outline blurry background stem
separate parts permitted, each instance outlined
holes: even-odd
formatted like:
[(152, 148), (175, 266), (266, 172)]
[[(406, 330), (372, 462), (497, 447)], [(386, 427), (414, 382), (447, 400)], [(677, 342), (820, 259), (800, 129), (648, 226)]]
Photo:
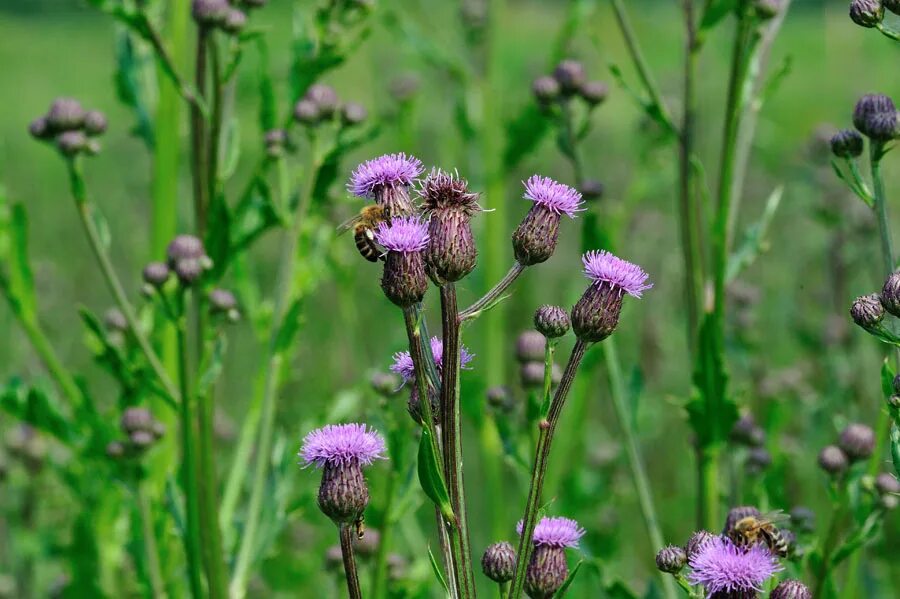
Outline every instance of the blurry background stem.
[(146, 483), (140, 480), (136, 482), (135, 489), (136, 496), (142, 528), (142, 539), (146, 561), (146, 568), (152, 596), (157, 599), (165, 596), (163, 580), (160, 567), (152, 507), (146, 488)]

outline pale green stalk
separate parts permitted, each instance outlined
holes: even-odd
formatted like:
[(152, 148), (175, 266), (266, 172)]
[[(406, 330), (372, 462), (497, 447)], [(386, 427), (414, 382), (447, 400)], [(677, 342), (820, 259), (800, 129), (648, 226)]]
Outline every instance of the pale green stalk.
[(135, 488), (142, 528), (142, 538), (145, 556), (147, 561), (146, 566), (152, 596), (156, 599), (165, 597), (164, 583), (161, 572), (155, 532), (153, 522), (153, 513), (149, 498), (142, 482), (138, 481)]

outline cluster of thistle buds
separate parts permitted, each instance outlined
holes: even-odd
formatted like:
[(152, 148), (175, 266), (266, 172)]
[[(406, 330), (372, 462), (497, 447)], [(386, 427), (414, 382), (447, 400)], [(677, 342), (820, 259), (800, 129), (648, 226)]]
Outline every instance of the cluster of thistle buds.
[(549, 108), (560, 102), (565, 102), (576, 96), (581, 98), (590, 109), (602, 103), (606, 100), (609, 91), (607, 84), (600, 81), (589, 80), (584, 65), (579, 60), (567, 59), (560, 62), (555, 68), (552, 74), (539, 77), (532, 82), (532, 92), (539, 105), (543, 108)]
[(77, 99), (62, 97), (54, 100), (46, 114), (35, 119), (29, 126), (29, 133), (37, 140), (53, 143), (62, 155), (69, 159), (81, 154), (96, 155), (100, 150), (99, 137), (106, 131), (108, 124), (107, 118), (102, 112), (95, 110), (85, 110)]
[(831, 150), (835, 157), (850, 160), (855, 159), (861, 155), (864, 149), (864, 141), (862, 136), (866, 136), (872, 143), (884, 144), (896, 138), (900, 132), (898, 128), (898, 114), (894, 103), (890, 97), (882, 94), (866, 94), (857, 101), (852, 117), (852, 121), (855, 129), (843, 129), (834, 134), (830, 141)]
[(193, 0), (191, 5), (192, 17), (199, 27), (209, 30), (218, 29), (230, 35), (237, 35), (241, 33), (247, 24), (249, 10), (264, 7), (268, 0), (241, 0), (231, 3), (227, 0)]
[(887, 313), (895, 318), (900, 318), (900, 272), (894, 272), (886, 280), (880, 293), (867, 294), (856, 298), (851, 306), (850, 313), (851, 317), (856, 324), (867, 331), (877, 336), (890, 332), (883, 322)]
[[(561, 517), (544, 517), (535, 526), (529, 560), (525, 573), (525, 592), (531, 599), (547, 599), (554, 596), (569, 576), (569, 569), (565, 553), (566, 548), (577, 548), (580, 540), (586, 532), (576, 521)], [(499, 584), (505, 584), (512, 580), (516, 567), (516, 551), (510, 543), (503, 541), (488, 546), (481, 557), (482, 570), (488, 578)], [(523, 524), (520, 520), (517, 526), (517, 531), (520, 536), (523, 531)]]
[(872, 428), (860, 423), (850, 423), (840, 433), (837, 444), (828, 445), (819, 452), (818, 463), (822, 470), (834, 477), (839, 477), (844, 475), (852, 464), (861, 462), (869, 458), (873, 453), (876, 443), (875, 434)]
[(165, 425), (157, 420), (147, 408), (139, 407), (129, 407), (124, 411), (120, 420), (120, 428), (125, 438), (121, 440), (116, 440), (109, 443), (106, 448), (107, 456), (113, 459), (137, 458), (141, 456), (156, 443), (165, 433)]
[(758, 474), (768, 468), (772, 462), (772, 456), (765, 446), (766, 438), (765, 430), (757, 424), (752, 414), (746, 413), (735, 422), (730, 433), (730, 440), (734, 445), (745, 447), (747, 451), (745, 466), (749, 474)]
[(337, 120), (344, 126), (355, 126), (364, 122), (368, 116), (368, 112), (364, 106), (355, 102), (342, 102), (334, 88), (326, 84), (316, 83), (309, 87), (303, 97), (296, 102), (293, 109), (293, 117), (299, 124), (310, 127)]
[(858, 25), (865, 28), (874, 28), (881, 27), (885, 14), (885, 9), (895, 14), (900, 15), (900, 0), (852, 0), (849, 9), (849, 15), (852, 21)]
[[(546, 340), (561, 337), (567, 333), (570, 327), (569, 315), (565, 310), (557, 306), (547, 306), (540, 307), (535, 314), (535, 325), (538, 330), (528, 330), (521, 333), (516, 340), (515, 354), (520, 367), (520, 382), (525, 391), (534, 391), (542, 389), (544, 384), (545, 356)], [(561, 380), (562, 372), (558, 364), (554, 362), (551, 366), (551, 387), (555, 388)], [(543, 319), (548, 316), (552, 317), (554, 321), (552, 328), (545, 327)]]

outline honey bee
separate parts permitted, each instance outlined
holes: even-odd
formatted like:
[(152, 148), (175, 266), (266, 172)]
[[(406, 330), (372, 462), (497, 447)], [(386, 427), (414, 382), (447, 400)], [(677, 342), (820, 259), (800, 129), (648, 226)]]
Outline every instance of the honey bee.
[(748, 547), (761, 543), (766, 545), (773, 554), (779, 557), (785, 557), (789, 554), (790, 548), (789, 542), (780, 530), (776, 527), (775, 523), (784, 521), (789, 518), (779, 511), (757, 516), (747, 516), (737, 521), (731, 529), (727, 531), (727, 535), (737, 546)]
[(371, 262), (376, 262), (382, 258), (382, 252), (375, 241), (375, 230), (378, 224), (388, 219), (382, 207), (376, 204), (363, 207), (357, 215), (338, 226), (338, 235), (353, 229), (353, 235), (357, 249), (362, 257)]

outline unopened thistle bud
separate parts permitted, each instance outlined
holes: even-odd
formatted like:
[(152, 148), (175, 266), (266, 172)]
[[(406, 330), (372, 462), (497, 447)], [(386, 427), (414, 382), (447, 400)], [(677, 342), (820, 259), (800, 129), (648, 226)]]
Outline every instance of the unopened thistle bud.
[(519, 335), (516, 341), (516, 358), (520, 363), (533, 362), (543, 362), (545, 355), (546, 338), (536, 330), (526, 330)]
[(73, 157), (87, 149), (87, 138), (83, 132), (79, 130), (65, 131), (57, 136), (56, 141), (57, 147), (61, 154), (67, 157)]
[(736, 523), (747, 517), (757, 517), (761, 516), (760, 510), (754, 506), (748, 506), (738, 506), (730, 509), (727, 514), (725, 524), (723, 530), (723, 535), (729, 535), (734, 531)]
[(556, 247), (558, 239), (560, 218), (563, 213), (573, 219), (576, 212), (584, 209), (581, 194), (572, 188), (546, 177), (534, 175), (525, 182), (524, 198), (532, 201), (533, 205), (513, 234), (512, 240), (515, 257), (520, 264), (528, 266), (544, 262), (552, 255)]
[(368, 110), (361, 104), (353, 102), (348, 102), (341, 107), (341, 120), (344, 125), (349, 126), (354, 126), (362, 123), (368, 118)]
[(373, 199), (385, 212), (387, 218), (412, 215), (416, 211), (410, 196), (410, 187), (423, 170), (421, 160), (403, 153), (384, 155), (360, 164), (352, 174), (347, 187), (352, 194), (365, 199)]
[(752, 415), (748, 413), (741, 416), (735, 423), (732, 428), (729, 439), (738, 444), (750, 447), (756, 447), (762, 445), (765, 440), (765, 432), (761, 427), (757, 425)]
[(643, 292), (653, 286), (648, 283), (648, 275), (638, 266), (619, 258), (604, 250), (587, 252), (582, 258), (585, 276), (593, 281), (573, 309), (571, 317), (573, 329), (579, 340), (593, 342), (601, 341), (611, 335), (618, 323), (623, 298), (625, 294), (640, 298)]
[(875, 435), (873, 429), (866, 425), (859, 423), (851, 423), (844, 428), (839, 437), (839, 446), (851, 461), (856, 461), (865, 459), (871, 456), (874, 450), (875, 444)]
[(401, 379), (395, 374), (388, 372), (376, 372), (371, 376), (370, 381), (373, 390), (380, 395), (384, 397), (389, 397), (396, 394), (402, 383)]
[(423, 253), (429, 242), (429, 235), (425, 224), (417, 216), (394, 218), (391, 223), (381, 222), (376, 233), (376, 242), (387, 250), (381, 285), (385, 294), (392, 302), (401, 307), (408, 307), (422, 300), (427, 290), (428, 284)]
[(534, 323), (536, 330), (546, 338), (556, 338), (564, 336), (568, 331), (570, 327), (570, 321), (568, 313), (562, 308), (558, 306), (544, 305), (539, 308), (535, 313), (534, 318)]
[(380, 434), (363, 424), (345, 424), (341, 425), (328, 425), (310, 432), (305, 438), (300, 453), (304, 466), (316, 466), (324, 471), (318, 494), (318, 503), (321, 510), (337, 524), (347, 524), (358, 521), (369, 501), (369, 493), (361, 467), (371, 465), (376, 459), (384, 459), (385, 443)]
[(122, 458), (125, 454), (126, 449), (123, 443), (119, 441), (110, 441), (105, 448), (105, 452), (108, 457), (114, 460)]
[(868, 94), (860, 98), (855, 107), (853, 115), (853, 122), (856, 129), (871, 139), (877, 141), (885, 142), (894, 138), (897, 131), (897, 112), (894, 104), (890, 97), (882, 94)]
[(544, 362), (533, 361), (522, 364), (520, 368), (520, 381), (522, 386), (526, 389), (538, 389), (542, 387), (544, 382), (545, 366)]
[(584, 67), (582, 63), (571, 59), (561, 61), (554, 70), (553, 75), (556, 80), (559, 84), (561, 92), (565, 95), (571, 95), (577, 93), (586, 80), (586, 75)]
[(512, 580), (514, 573), (516, 562), (516, 551), (509, 542), (500, 542), (488, 546), (483, 555), (481, 562), (483, 571), (486, 576), (493, 581), (501, 584)]
[(193, 0), (191, 7), (192, 17), (197, 24), (203, 27), (213, 27), (224, 23), (230, 10), (230, 6), (227, 0)]
[(128, 323), (123, 313), (117, 308), (111, 308), (104, 314), (104, 324), (109, 331), (124, 332), (128, 329)]
[(245, 28), (247, 21), (247, 15), (242, 11), (233, 7), (227, 13), (222, 25), (222, 29), (226, 32), (233, 35), (237, 35)]
[(598, 81), (587, 81), (580, 87), (579, 92), (582, 99), (590, 106), (596, 106), (604, 102), (607, 98), (609, 89), (606, 83)]
[(209, 258), (206, 256), (202, 241), (193, 235), (179, 235), (174, 238), (167, 247), (167, 263), (174, 272), (182, 285), (190, 286), (200, 279), (210, 264)]
[[(575, 520), (557, 517), (545, 518), (540, 520), (535, 527), (532, 539), (534, 548), (526, 570), (525, 589), (526, 594), (533, 599), (543, 599), (552, 597), (565, 581), (569, 573), (565, 552), (566, 547), (577, 548), (579, 540), (586, 533)], [(523, 524), (520, 520), (517, 526), (517, 531), (521, 536), (523, 529)]]
[(882, 22), (884, 15), (884, 6), (882, 0), (853, 0), (850, 4), (849, 13), (851, 20), (859, 26), (869, 28), (875, 27)]
[(121, 430), (128, 438), (130, 450), (140, 453), (150, 447), (165, 433), (165, 426), (160, 422), (156, 420), (148, 409), (139, 407), (129, 407), (123, 412), (120, 422)]
[(299, 123), (305, 125), (314, 125), (318, 123), (321, 117), (320, 111), (316, 103), (306, 98), (304, 98), (297, 101), (294, 106), (293, 113), (294, 119)]
[(146, 265), (142, 272), (142, 277), (145, 283), (157, 289), (162, 287), (169, 279), (171, 272), (167, 264), (160, 262), (151, 262)]
[(591, 179), (585, 179), (580, 186), (580, 191), (584, 200), (590, 202), (602, 198), (605, 189), (603, 183), (597, 180)]
[(746, 464), (747, 471), (752, 474), (758, 474), (770, 467), (772, 463), (772, 457), (769, 451), (763, 447), (753, 447), (748, 452)]
[(881, 494), (900, 494), (900, 481), (898, 481), (897, 477), (889, 473), (884, 472), (878, 475), (875, 480), (875, 489)]
[(685, 546), (685, 553), (689, 561), (706, 543), (718, 538), (717, 535), (705, 530), (701, 530), (693, 533)]
[(837, 158), (855, 158), (862, 154), (864, 147), (864, 143), (860, 133), (852, 129), (845, 129), (838, 132), (831, 137), (830, 142), (831, 151)]
[(467, 181), (452, 174), (434, 168), (422, 184), (420, 192), (423, 201), (422, 208), (429, 216), (428, 234), (429, 240), (425, 253), (425, 258), (429, 276), (439, 285), (460, 280), (474, 269), (477, 257), (477, 249), (471, 227), (470, 220), (472, 215), (482, 209), (478, 204), (478, 195), (469, 191)]
[[(407, 412), (416, 424), (423, 424), (423, 412), (419, 392), (417, 386), (411, 386), (409, 396), (407, 403)], [(439, 398), (437, 393), (433, 389), (429, 387), (428, 392), (432, 417), (435, 424), (440, 424), (440, 419), (441, 415)]]
[(321, 118), (326, 119), (331, 118), (335, 113), (339, 106), (339, 98), (334, 88), (326, 84), (316, 83), (309, 87), (304, 97), (308, 100), (313, 102), (317, 107)]
[(53, 132), (46, 117), (42, 116), (35, 119), (29, 124), (29, 134), (36, 139), (45, 141), (53, 138)]
[(835, 445), (829, 445), (822, 449), (818, 456), (818, 464), (827, 474), (836, 475), (843, 473), (847, 468), (849, 464), (848, 457), (841, 448)]
[(224, 289), (217, 288), (211, 291), (208, 297), (212, 314), (222, 314), (227, 315), (230, 320), (236, 320), (239, 316), (237, 299), (232, 292)]
[(84, 122), (84, 128), (86, 135), (95, 136), (103, 134), (106, 130), (108, 126), (108, 122), (106, 117), (102, 112), (95, 110), (91, 110), (85, 113)]
[(554, 77), (548, 76), (543, 76), (534, 80), (532, 84), (532, 92), (540, 105), (547, 105), (558, 99), (560, 92), (560, 85)]
[(883, 286), (880, 296), (881, 304), (887, 312), (895, 316), (900, 316), (900, 272), (894, 272), (888, 277)]
[(811, 532), (815, 530), (815, 514), (810, 508), (803, 506), (796, 506), (790, 510), (790, 516), (792, 527), (801, 532)]
[(49, 128), (54, 132), (72, 131), (80, 129), (84, 126), (85, 112), (82, 106), (78, 100), (71, 98), (57, 98), (52, 104), (46, 116)]
[(784, 580), (770, 593), (769, 598), (772, 599), (812, 599), (812, 594), (809, 588), (804, 584), (797, 580)]
[(686, 552), (682, 548), (677, 546), (669, 545), (658, 552), (655, 559), (657, 567), (660, 571), (667, 573), (675, 574), (681, 571), (687, 562)]
[(288, 141), (287, 132), (283, 129), (273, 129), (265, 132), (264, 137), (264, 144), (267, 155), (273, 158), (276, 158), (281, 155), (284, 148)]
[(879, 324), (883, 319), (885, 311), (878, 294), (870, 294), (863, 296), (857, 297), (853, 303), (850, 310), (850, 314), (855, 323), (866, 330)]

